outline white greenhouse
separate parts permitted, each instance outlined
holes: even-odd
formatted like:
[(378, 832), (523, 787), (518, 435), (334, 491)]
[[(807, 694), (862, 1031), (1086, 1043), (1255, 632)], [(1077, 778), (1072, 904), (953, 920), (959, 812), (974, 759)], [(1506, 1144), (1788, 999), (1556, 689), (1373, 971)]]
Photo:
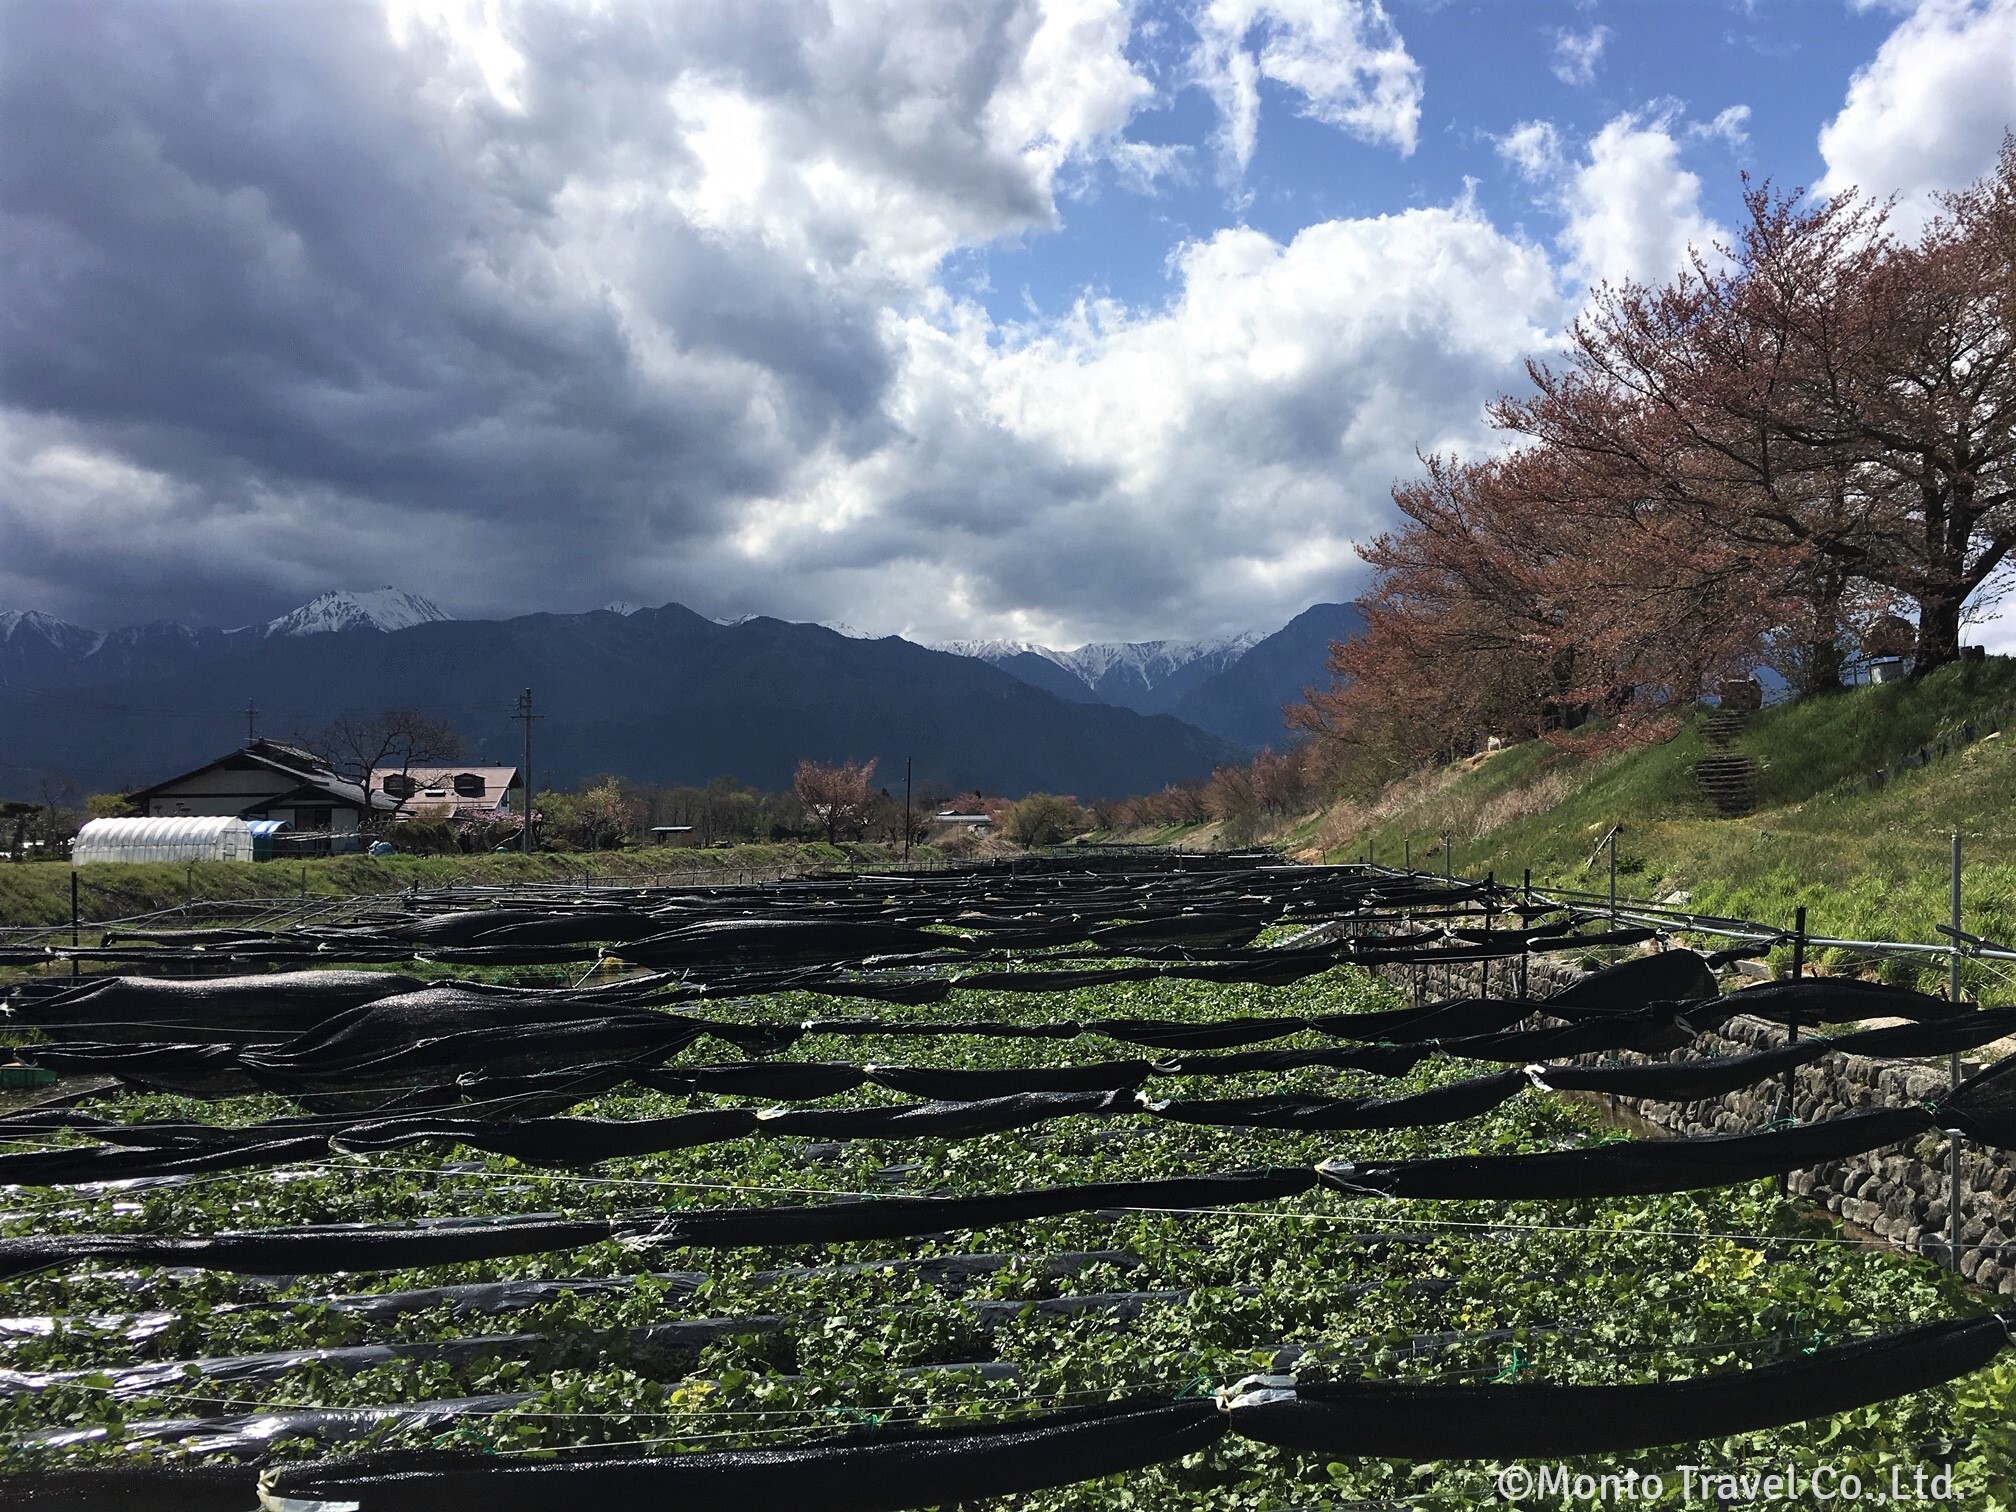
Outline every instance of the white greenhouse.
[(130, 862), (254, 861), (254, 842), (251, 828), (243, 818), (219, 816), (197, 817), (129, 818), (98, 818), (83, 825), (72, 846), (72, 863)]

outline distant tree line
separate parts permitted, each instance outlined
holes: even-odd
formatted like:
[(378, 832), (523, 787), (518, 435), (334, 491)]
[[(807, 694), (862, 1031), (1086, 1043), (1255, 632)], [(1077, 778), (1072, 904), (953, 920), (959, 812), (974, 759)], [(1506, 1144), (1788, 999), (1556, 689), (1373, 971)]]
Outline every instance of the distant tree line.
[(1332, 648), (1333, 688), (1312, 695), (1291, 717), (1337, 767), (1368, 786), (1417, 764), (1472, 750), (1484, 736), (1618, 743), (1656, 738), (1721, 678), (1771, 667), (1802, 695), (1840, 687), (1847, 657), (1900, 634), (1921, 676), (1960, 657), (1963, 614), (1992, 590), (2016, 540), (2016, 141), (2006, 140), (1994, 171), (1952, 196), (1915, 239), (1893, 233), (1885, 206), (1852, 192), (1821, 201), (1759, 185), (1745, 191), (1746, 221), (1732, 245), (1694, 253), (1685, 272), (1662, 286), (1603, 286), (1570, 332), (1562, 360), (1529, 364), (1532, 392), (1492, 407), (1508, 449), (1490, 458), (1425, 457), (1425, 475), (1394, 490), (1403, 525), (1360, 549), (1376, 571), (1362, 638)]

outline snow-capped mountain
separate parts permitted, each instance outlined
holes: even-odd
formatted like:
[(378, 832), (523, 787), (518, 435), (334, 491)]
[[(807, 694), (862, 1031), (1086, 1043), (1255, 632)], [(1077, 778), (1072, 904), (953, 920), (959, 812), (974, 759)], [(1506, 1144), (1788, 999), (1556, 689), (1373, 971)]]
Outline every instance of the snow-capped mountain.
[(1096, 687), (1102, 680), (1118, 676), (1153, 689), (1177, 673), (1203, 662), (1214, 672), (1232, 664), (1267, 636), (1262, 632), (1249, 632), (1233, 637), (1199, 641), (1161, 640), (1137, 643), (1091, 643), (1055, 657), (1059, 664), (1074, 669), (1089, 685)]
[(984, 640), (967, 639), (932, 643), (931, 648), (951, 654), (971, 657), (995, 664), (1018, 655), (1035, 655), (1066, 667), (1070, 666), (1069, 658), (1073, 653), (1061, 652), (1034, 642), (1004, 639)]
[(1267, 636), (1257, 631), (1236, 636), (1206, 640), (1160, 640), (1136, 643), (1089, 643), (1067, 652), (1032, 642), (1009, 640), (965, 640), (938, 644), (933, 649), (978, 658), (1068, 699), (1117, 704), (1146, 714), (1171, 710), (1190, 689), (1233, 664)]
[(0, 611), (0, 643), (20, 652), (32, 644), (68, 657), (90, 654), (104, 638), (101, 633), (63, 621), (45, 613), (32, 611)]
[(621, 600), (616, 600), (602, 606), (604, 610), (626, 618), (640, 611), (644, 606)]
[(266, 624), (264, 634), (294, 636), (353, 630), (394, 631), (425, 623), (444, 621), (453, 618), (425, 598), (390, 587), (360, 592), (338, 590), (322, 593), (303, 606)]
[(1305, 688), (1327, 686), (1329, 646), (1362, 633), (1364, 621), (1353, 605), (1315, 604), (1271, 636), (1255, 632), (1213, 640), (1165, 640), (1131, 643), (1093, 643), (1068, 651), (1016, 640), (965, 640), (940, 644), (934, 649), (982, 660), (1022, 680), (1071, 701), (1115, 704), (1146, 714), (1166, 714), (1250, 749), (1285, 746), (1294, 737), (1284, 723), (1283, 708), (1299, 701)]

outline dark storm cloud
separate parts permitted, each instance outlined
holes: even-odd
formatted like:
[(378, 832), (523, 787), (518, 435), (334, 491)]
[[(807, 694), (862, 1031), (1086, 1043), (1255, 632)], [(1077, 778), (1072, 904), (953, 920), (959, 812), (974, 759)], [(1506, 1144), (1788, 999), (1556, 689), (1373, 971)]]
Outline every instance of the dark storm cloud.
[[(636, 214), (608, 227), (630, 311), (581, 252), (555, 196), (625, 155), (654, 180), (678, 175), (684, 155), (665, 85), (685, 60), (666, 55), (664, 36), (547, 36), (524, 87), (540, 107), (521, 117), (495, 102), (447, 111), (442, 87), (481, 87), (427, 44), (398, 48), (380, 16), (357, 5), (177, 5), (9, 6), (0, 56), (0, 205), (8, 341), (0, 361), (0, 403), (29, 416), (64, 419), (87, 442), (183, 484), (161, 508), (207, 518), (269, 489), (390, 503), (414, 515), (476, 516), (538, 536), (545, 521), (571, 544), (627, 535), (641, 511), (653, 538), (717, 532), (737, 497), (774, 488), (802, 451), (835, 430), (872, 421), (891, 370), (868, 291), (817, 283), (761, 241), (709, 236), (669, 213)], [(640, 361), (636, 319), (672, 350), (663, 362)], [(743, 66), (759, 73), (779, 50), (748, 47)]]
[(279, 613), (324, 587), (399, 584), (469, 615), (678, 599), (706, 613), (766, 612), (941, 636), (1009, 631), (1061, 638), (1208, 632), (1279, 621), (1352, 581), (1352, 552), (1417, 443), (1476, 433), (1479, 413), (1554, 308), (1546, 259), (1460, 210), (1321, 224), (1284, 245), (1237, 227), (1176, 250), (1171, 304), (1002, 329), (938, 281), (948, 255), (1056, 225), (1055, 177), (1091, 175), (1152, 91), (1128, 60), (1125, 0), (825, 6), (809, 0), (637, 5), (467, 4), (457, 25), (399, 21), (363, 3), (0, 2), (0, 609), (42, 607), (100, 627), (160, 616), (236, 624)]

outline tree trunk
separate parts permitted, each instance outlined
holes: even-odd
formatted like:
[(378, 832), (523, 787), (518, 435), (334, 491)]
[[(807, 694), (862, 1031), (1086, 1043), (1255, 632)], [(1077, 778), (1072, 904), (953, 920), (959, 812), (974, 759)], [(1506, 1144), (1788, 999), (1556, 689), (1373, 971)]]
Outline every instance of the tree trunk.
[(1843, 688), (1842, 675), (1846, 660), (1846, 650), (1837, 638), (1824, 637), (1803, 643), (1796, 652), (1794, 690), (1797, 697), (1817, 696), (1839, 691)]
[(1958, 593), (1920, 596), (1918, 633), (1914, 655), (1913, 677), (1920, 677), (1959, 659), (1962, 600)]

